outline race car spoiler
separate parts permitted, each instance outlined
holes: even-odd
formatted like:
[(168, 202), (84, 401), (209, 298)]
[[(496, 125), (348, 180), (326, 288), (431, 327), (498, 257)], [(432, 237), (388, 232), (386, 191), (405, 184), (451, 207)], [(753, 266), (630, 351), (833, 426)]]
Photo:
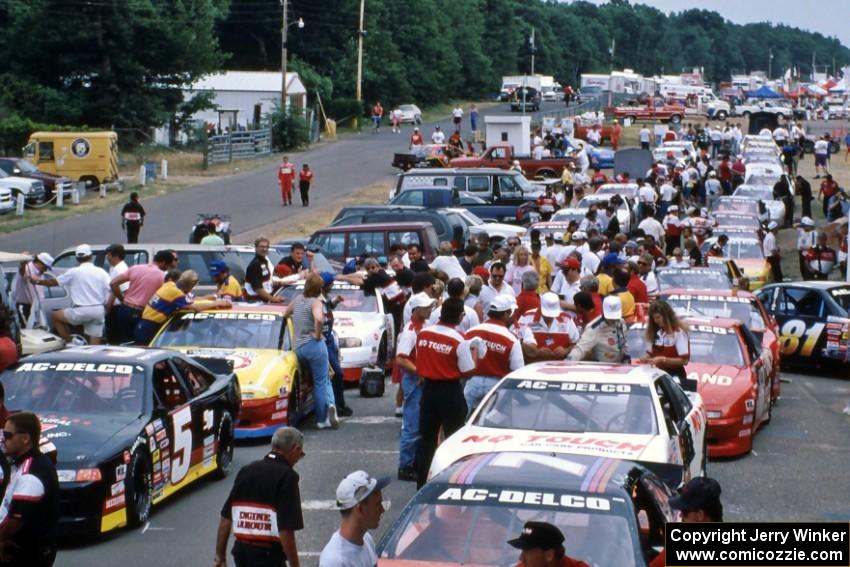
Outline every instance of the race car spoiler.
[(210, 371), (216, 374), (224, 374), (222, 375), (232, 374), (234, 370), (234, 362), (230, 359), (222, 357), (218, 357), (198, 355), (192, 355), (191, 358), (195, 361), (202, 365)]

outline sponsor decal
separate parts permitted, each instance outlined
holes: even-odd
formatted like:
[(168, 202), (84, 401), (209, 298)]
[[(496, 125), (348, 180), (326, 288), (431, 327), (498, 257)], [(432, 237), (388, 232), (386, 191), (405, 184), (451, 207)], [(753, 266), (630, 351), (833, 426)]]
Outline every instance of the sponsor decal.
[(64, 362), (58, 363), (36, 362), (27, 362), (18, 367), (16, 372), (42, 372), (46, 371), (69, 372), (89, 372), (105, 374), (133, 374), (133, 366), (120, 364), (106, 363), (80, 363)]
[[(288, 400), (286, 397), (282, 397), (281, 399), (276, 400), (275, 405), (275, 409), (278, 410), (286, 409), (288, 405)], [(281, 390), (284, 390), (281, 392), (282, 396), (285, 396), (286, 390), (282, 386)]]
[(515, 387), (519, 389), (552, 390), (601, 393), (632, 393), (632, 385), (628, 384), (607, 384), (576, 382), (558, 382), (523, 380), (517, 382)]
[(164, 430), (160, 430), (155, 434), (156, 441), (160, 441), (166, 437), (168, 433)]
[(126, 478), (127, 464), (121, 464), (117, 466), (116, 465), (115, 474), (116, 481), (122, 481)]
[(84, 159), (90, 154), (91, 150), (91, 145), (89, 141), (85, 138), (80, 137), (73, 140), (70, 146), (71, 152), (73, 156), (79, 159)]
[(711, 374), (705, 373), (692, 372), (687, 375), (688, 380), (694, 380), (700, 383), (722, 386), (731, 386), (733, 382), (733, 377), (726, 375)]
[(154, 450), (151, 456), (152, 462), (158, 462), (160, 459), (160, 451), (161, 450), (158, 449)]
[(421, 338), (417, 343), (417, 348), (428, 348), (433, 350), (441, 354), (451, 354), (453, 347), (453, 345), (438, 342), (429, 340), (426, 338)]
[(170, 446), (169, 445), (170, 442), (168, 438), (167, 437), (159, 442), (159, 446), (161, 449), (165, 449)]
[(236, 539), (269, 539), (273, 541), (279, 540), (276, 511), (272, 507), (253, 504), (234, 504), (231, 508), (231, 515), (233, 519), (233, 531)]
[(287, 414), (287, 410), (282, 410), (284, 411), (280, 411), (272, 413), (270, 417), (271, 420), (279, 420), (285, 418)]
[(728, 334), (733, 331), (725, 328), (709, 325), (691, 325), (690, 329), (695, 331), (715, 334), (724, 335)]
[(208, 409), (203, 412), (203, 419), (204, 423), (203, 428), (205, 431), (213, 428), (214, 424), (214, 412), (212, 409)]
[(499, 435), (470, 435), (463, 439), (460, 443), (487, 443), (495, 446), (509, 442), (515, 442), (528, 447), (537, 447), (550, 450), (554, 448), (574, 449), (578, 447), (589, 447), (596, 450), (607, 451), (614, 453), (627, 453), (636, 454), (646, 449), (646, 444), (623, 441), (612, 439), (599, 438), (591, 436), (563, 434), (535, 434), (523, 435), (501, 434)]
[(125, 482), (120, 481), (111, 485), (110, 489), (112, 496), (116, 496), (119, 494), (123, 494), (125, 490)]
[(745, 399), (745, 407), (747, 411), (754, 411), (755, 409), (755, 400), (751, 399), (747, 399), (746, 401)]
[(167, 463), (170, 463), (170, 451), (166, 448), (167, 449), (162, 449), (161, 452), (162, 460)]
[(155, 430), (158, 431), (162, 430), (164, 426), (163, 425), (162, 420), (158, 418), (153, 423)]
[(161, 473), (161, 464), (158, 460), (157, 462), (153, 463), (153, 472), (156, 473)]
[(151, 436), (148, 440), (149, 451), (152, 453), (156, 450), (156, 442), (153, 436)]
[(485, 488), (448, 488), (437, 497), (437, 501), (474, 502), (494, 502), (504, 504), (538, 505), (543, 507), (598, 510), (599, 511), (611, 511), (611, 504), (610, 499), (597, 496), (587, 496), (575, 494), (535, 491), (511, 490), (496, 490)]
[(148, 423), (145, 427), (145, 429), (146, 433), (150, 436), (154, 435), (154, 429), (152, 424), (150, 423)]
[(161, 484), (163, 480), (163, 476), (161, 473), (157, 472), (153, 474), (153, 482), (156, 486), (157, 485)]
[(273, 321), (281, 319), (282, 315), (267, 313), (245, 313), (223, 312), (200, 312), (198, 313), (187, 313), (182, 316), (180, 320), (203, 320), (207, 319), (226, 320), (241, 320), (264, 321)]
[(125, 503), (125, 494), (121, 493), (106, 500), (104, 504), (104, 509), (108, 512), (123, 507)]
[(736, 303), (747, 304), (751, 302), (750, 299), (742, 297), (715, 295), (697, 295), (675, 294), (668, 297), (668, 301), (690, 301), (694, 302), (698, 301), (711, 302)]

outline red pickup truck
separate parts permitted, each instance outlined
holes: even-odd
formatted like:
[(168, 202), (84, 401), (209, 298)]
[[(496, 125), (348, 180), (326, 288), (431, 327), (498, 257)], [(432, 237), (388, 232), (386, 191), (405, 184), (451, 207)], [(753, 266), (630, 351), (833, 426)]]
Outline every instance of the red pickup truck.
[(638, 106), (622, 106), (614, 107), (610, 110), (614, 116), (623, 119), (629, 118), (632, 122), (638, 120), (659, 120), (663, 122), (671, 122), (676, 124), (680, 123), (685, 115), (685, 107), (682, 105), (669, 105), (659, 98), (650, 98), (646, 105)]
[(567, 165), (573, 162), (573, 158), (561, 157), (554, 157), (537, 160), (529, 156), (515, 154), (511, 146), (504, 144), (491, 146), (480, 156), (454, 158), (449, 163), (449, 167), (462, 168), (494, 167), (504, 169), (510, 169), (515, 160), (519, 162), (527, 178), (542, 177), (559, 177)]

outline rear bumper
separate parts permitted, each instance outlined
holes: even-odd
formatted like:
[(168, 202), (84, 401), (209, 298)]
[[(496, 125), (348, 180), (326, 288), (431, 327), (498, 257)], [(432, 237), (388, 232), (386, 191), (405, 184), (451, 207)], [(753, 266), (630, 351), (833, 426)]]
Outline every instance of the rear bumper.
[(276, 428), (290, 424), (288, 397), (269, 398), (242, 400), (239, 418), (235, 428), (235, 439), (267, 437), (273, 434)]
[(752, 424), (743, 424), (742, 415), (729, 418), (709, 419), (706, 439), (709, 457), (731, 457), (738, 456), (748, 453), (751, 449), (753, 429)]

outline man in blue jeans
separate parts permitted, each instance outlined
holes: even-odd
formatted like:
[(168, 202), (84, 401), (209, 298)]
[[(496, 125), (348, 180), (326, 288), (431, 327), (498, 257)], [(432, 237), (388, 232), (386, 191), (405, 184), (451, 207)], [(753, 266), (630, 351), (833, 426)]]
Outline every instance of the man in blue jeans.
[(401, 433), (400, 438), (398, 480), (417, 481), (415, 459), (420, 439), (419, 427), (420, 415), (420, 403), (422, 392), (421, 379), (416, 370), (416, 345), (418, 334), (429, 319), (436, 301), (423, 291), (412, 296), (410, 300), (411, 312), (411, 321), (400, 334), (397, 345), (397, 362), (403, 373), (401, 385), (404, 395)]
[(321, 276), (324, 282), (323, 299), (325, 310), (325, 318), (323, 326), (323, 333), (327, 347), (330, 366), (334, 374), (331, 381), (335, 403), (339, 417), (348, 417), (353, 415), (353, 410), (346, 405), (344, 397), (344, 379), (339, 356), (338, 337), (333, 330), (334, 316), (334, 309), (345, 300), (341, 295), (331, 299), (330, 295), (334, 282), (335, 275), (330, 272), (322, 272)]

